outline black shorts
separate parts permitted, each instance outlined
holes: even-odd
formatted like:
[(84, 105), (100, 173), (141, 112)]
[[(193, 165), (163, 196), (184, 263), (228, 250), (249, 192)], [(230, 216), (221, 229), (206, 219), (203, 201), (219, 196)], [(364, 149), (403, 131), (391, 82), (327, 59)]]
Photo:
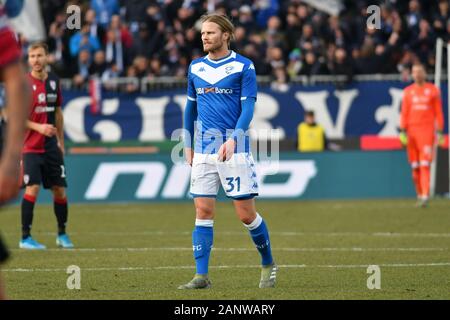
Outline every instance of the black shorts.
[(22, 187), (34, 185), (40, 185), (42, 183), (45, 189), (49, 189), (54, 186), (67, 187), (66, 178), (66, 172), (62, 152), (58, 149), (50, 151), (43, 153), (24, 153), (22, 161), (23, 174)]
[(1, 235), (0, 237), (0, 264), (6, 261), (9, 256), (9, 253), (5, 245), (2, 240)]

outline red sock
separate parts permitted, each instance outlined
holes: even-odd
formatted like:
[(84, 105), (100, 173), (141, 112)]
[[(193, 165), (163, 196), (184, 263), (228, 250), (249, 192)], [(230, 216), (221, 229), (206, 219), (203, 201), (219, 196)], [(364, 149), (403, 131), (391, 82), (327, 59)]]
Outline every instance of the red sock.
[(418, 167), (413, 169), (412, 174), (414, 185), (415, 185), (416, 193), (418, 197), (422, 195), (422, 191), (420, 179), (420, 168)]
[(426, 196), (427, 197), (429, 196), (430, 188), (430, 167), (427, 165), (422, 165), (420, 168), (420, 182), (422, 194), (422, 196)]

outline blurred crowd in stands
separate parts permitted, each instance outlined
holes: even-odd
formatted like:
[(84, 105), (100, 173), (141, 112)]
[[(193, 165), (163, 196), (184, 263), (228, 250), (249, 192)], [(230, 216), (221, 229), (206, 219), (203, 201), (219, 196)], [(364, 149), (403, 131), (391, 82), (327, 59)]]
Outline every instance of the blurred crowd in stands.
[[(355, 74), (402, 74), (406, 79), (409, 75), (409, 66), (416, 61), (422, 61), (430, 71), (434, 70), (436, 38), (441, 37), (446, 42), (450, 41), (450, 17), (449, 0), (366, 0), (342, 1), (344, 6), (339, 15), (330, 15), (299, 0), (94, 0), (47, 0), (41, 2), (42, 15), (47, 32), (52, 67), (61, 77), (74, 79), (75, 84), (81, 85), (93, 74), (106, 80), (120, 77), (153, 78), (161, 76), (173, 76), (181, 79), (185, 78), (190, 61), (203, 55), (198, 19), (210, 10), (229, 15), (236, 26), (235, 39), (231, 48), (255, 61), (257, 75), (271, 76), (274, 87), (283, 90), (289, 81), (299, 75), (345, 75), (343, 85), (351, 81)], [(66, 26), (66, 7), (73, 4), (82, 7), (82, 21), (81, 30), (69, 30)], [(367, 27), (367, 6), (377, 3), (381, 9), (380, 29)], [(138, 90), (138, 84), (130, 84), (126, 90), (130, 92)], [(22, 42), (26, 48), (27, 42), (22, 36)]]

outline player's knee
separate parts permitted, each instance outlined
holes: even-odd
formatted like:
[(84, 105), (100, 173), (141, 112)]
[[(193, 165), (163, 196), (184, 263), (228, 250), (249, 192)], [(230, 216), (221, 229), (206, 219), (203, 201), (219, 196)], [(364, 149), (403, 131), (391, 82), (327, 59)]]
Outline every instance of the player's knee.
[(39, 193), (40, 187), (39, 185), (30, 185), (32, 186), (27, 186), (25, 190), (25, 194), (28, 195), (35, 197), (37, 197), (38, 193)]
[(255, 220), (256, 216), (256, 212), (251, 208), (240, 208), (242, 209), (238, 209), (237, 212), (239, 218), (241, 222), (245, 224), (249, 224), (253, 222)]
[(65, 188), (61, 187), (55, 187), (51, 189), (53, 190), (52, 191), (54, 198), (61, 199), (65, 198), (66, 197)]
[(202, 204), (197, 204), (196, 207), (196, 217), (199, 219), (210, 219), (214, 217), (214, 208), (208, 205)]
[(250, 224), (255, 220), (256, 216), (256, 214), (246, 214), (248, 215), (241, 216), (239, 217), (241, 222), (248, 225), (249, 224)]

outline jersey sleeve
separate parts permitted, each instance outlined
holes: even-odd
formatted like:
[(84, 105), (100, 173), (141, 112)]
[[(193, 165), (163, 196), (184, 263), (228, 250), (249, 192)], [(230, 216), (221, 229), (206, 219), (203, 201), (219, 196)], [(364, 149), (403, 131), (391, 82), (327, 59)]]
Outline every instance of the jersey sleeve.
[(191, 71), (191, 66), (190, 64), (189, 68), (187, 80), (187, 99), (191, 101), (196, 101), (197, 99), (196, 92), (192, 76)]
[(57, 107), (61, 107), (63, 102), (63, 100), (61, 88), (60, 84), (58, 84), (57, 96), (56, 105)]
[(241, 86), (241, 100), (244, 100), (248, 98), (257, 98), (257, 85), (255, 68), (253, 63), (252, 62), (249, 64), (244, 66), (244, 67)]
[(401, 108), (400, 125), (400, 129), (405, 130), (407, 130), (408, 120), (409, 111), (410, 107), (409, 99), (408, 90), (405, 89), (403, 92), (403, 95)]
[(442, 131), (443, 131), (444, 127), (444, 117), (442, 107), (441, 95), (440, 91), (436, 86), (435, 95), (433, 101), (433, 106), (436, 118), (437, 128), (437, 130)]

